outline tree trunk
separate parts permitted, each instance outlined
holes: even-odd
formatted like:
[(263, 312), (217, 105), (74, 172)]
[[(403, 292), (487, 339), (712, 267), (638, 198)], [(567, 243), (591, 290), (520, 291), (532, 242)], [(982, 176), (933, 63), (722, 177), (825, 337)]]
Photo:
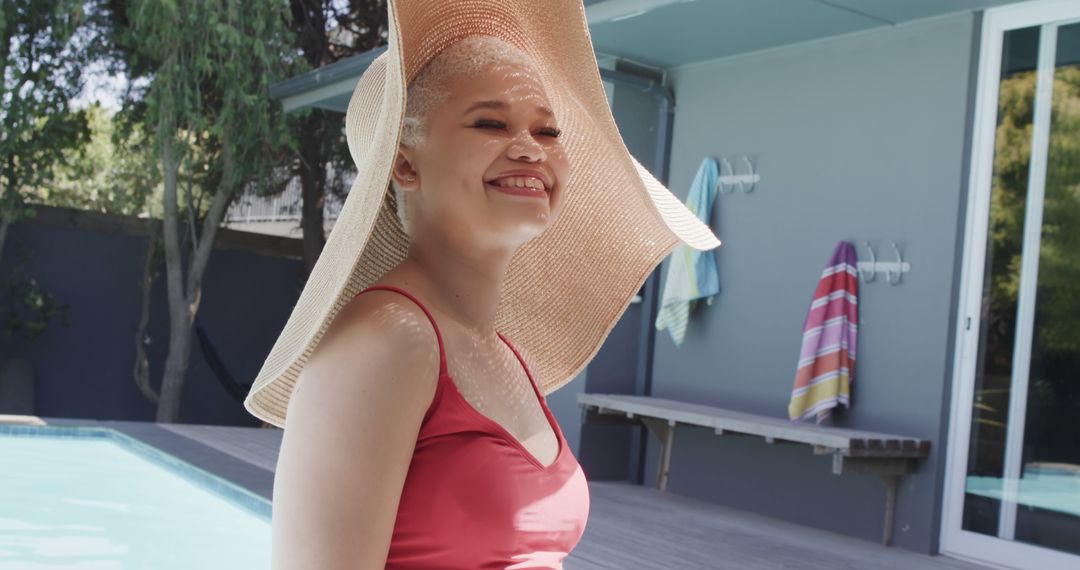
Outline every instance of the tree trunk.
[[(185, 377), (189, 363), (193, 315), (186, 319), (182, 314), (179, 320), (174, 316), (170, 321), (170, 334), (168, 355), (166, 359), (160, 397), (155, 421), (159, 423), (176, 423), (181, 419), (179, 415)], [(174, 310), (170, 310), (170, 315), (174, 314)]]
[(315, 109), (301, 124), (300, 135), (300, 178), (302, 194), (302, 213), (301, 222), (305, 277), (310, 274), (325, 244), (324, 213), (326, 174), (326, 160), (323, 155), (325, 146), (322, 141), (325, 120), (324, 113)]
[[(201, 282), (211, 254), (216, 234), (235, 190), (224, 186), (218, 188), (202, 225), (201, 235), (193, 236), (194, 249), (185, 280), (183, 271), (179, 216), (177, 201), (177, 163), (172, 154), (170, 140), (166, 137), (163, 141), (165, 219), (165, 244), (170, 323), (170, 338), (156, 422), (175, 422), (179, 420), (179, 407), (190, 354), (193, 324), (201, 299)], [(232, 172), (236, 165), (227, 143), (223, 152), (223, 168), (226, 173)], [(228, 130), (221, 135), (228, 141)]]
[(151, 307), (151, 298), (155, 274), (153, 270), (154, 253), (160, 234), (160, 224), (152, 218), (148, 222), (148, 233), (146, 257), (144, 262), (143, 277), (142, 281), (143, 295), (139, 320), (134, 336), (136, 356), (134, 368), (134, 377), (136, 385), (143, 396), (151, 403), (158, 403), (160, 397), (157, 391), (151, 386), (149, 360), (145, 350), (144, 338), (150, 317)]
[(166, 278), (170, 323), (169, 347), (162, 380), (156, 418), (158, 423), (173, 423), (177, 421), (190, 348), (191, 321), (193, 317), (183, 285), (183, 267), (179, 233), (179, 216), (177, 200), (177, 180), (178, 162), (173, 153), (169, 131), (162, 127), (162, 162), (164, 174), (164, 239), (166, 262)]

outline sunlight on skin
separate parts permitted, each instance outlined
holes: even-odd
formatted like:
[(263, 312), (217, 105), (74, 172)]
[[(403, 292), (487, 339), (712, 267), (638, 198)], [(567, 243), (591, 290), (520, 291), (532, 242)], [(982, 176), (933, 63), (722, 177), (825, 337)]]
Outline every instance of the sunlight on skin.
[[(533, 67), (515, 63), (489, 66), (481, 72), (455, 75), (446, 87), (450, 96), (428, 112), (426, 137), (414, 147), (401, 144), (392, 175), (406, 196), (411, 244), (407, 259), (379, 279), (378, 284), (396, 285), (417, 296), (434, 316), (444, 340), (449, 371), (459, 392), (474, 410), (503, 427), (541, 463), (549, 466), (556, 458), (560, 445), (521, 363), (495, 332), (494, 321), (503, 277), (513, 255), (521, 245), (543, 233), (556, 220), (564, 202), (564, 185), (569, 175), (569, 160), (558, 136), (558, 118), (546, 112), (552, 108), (540, 76)], [(540, 178), (550, 182), (550, 195), (538, 197), (510, 194), (484, 182), (513, 170), (535, 170)], [(410, 319), (406, 312), (419, 310), (398, 293), (373, 291), (364, 295), (385, 295), (389, 304), (381, 319)], [(433, 332), (429, 332), (434, 356), (437, 348)]]
[[(553, 134), (558, 127), (556, 121), (539, 110), (551, 107), (539, 76), (533, 69), (513, 64), (498, 66), (483, 74), (458, 77), (448, 86), (451, 94), (449, 100), (432, 110), (428, 118), (428, 135), (416, 149), (401, 145), (394, 171), (395, 182), (406, 192), (413, 248), (450, 247), (473, 255), (487, 252), (512, 253), (522, 244), (543, 232), (554, 221), (564, 201), (562, 186), (568, 176), (569, 162), (561, 142)], [(543, 172), (554, 184), (549, 199), (530, 199), (490, 189), (484, 182), (503, 172), (518, 169), (534, 169)], [(477, 108), (465, 113), (478, 101), (501, 101), (507, 109)]]

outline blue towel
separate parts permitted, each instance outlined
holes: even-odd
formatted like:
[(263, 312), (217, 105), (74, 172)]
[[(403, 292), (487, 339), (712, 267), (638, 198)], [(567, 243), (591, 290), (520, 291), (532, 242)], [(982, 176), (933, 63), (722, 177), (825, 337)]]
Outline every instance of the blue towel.
[[(714, 295), (720, 292), (718, 272), (713, 251), (699, 251), (683, 243), (672, 252), (661, 300), (661, 304), (655, 325), (657, 330), (667, 329), (677, 347), (684, 341), (691, 303), (704, 297), (711, 306)], [(714, 159), (706, 157), (700, 165), (685, 202), (686, 207), (708, 226), (716, 192), (719, 167)]]

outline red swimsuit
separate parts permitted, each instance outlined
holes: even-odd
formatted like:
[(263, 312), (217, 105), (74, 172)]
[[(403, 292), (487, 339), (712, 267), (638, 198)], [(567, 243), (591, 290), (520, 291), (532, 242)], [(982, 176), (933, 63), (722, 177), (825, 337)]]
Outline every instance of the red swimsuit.
[(590, 503), (586, 477), (520, 354), (500, 332), (498, 336), (509, 346), (525, 370), (560, 445), (555, 462), (545, 467), (505, 428), (476, 410), (458, 391), (447, 369), (442, 337), (429, 311), (412, 294), (391, 285), (374, 285), (360, 292), (379, 289), (397, 291), (419, 305), (434, 326), (440, 349), (439, 379), (434, 398), (422, 422), (401, 497), (385, 568), (389, 569), (562, 569), (562, 561), (580, 540), (587, 522)]

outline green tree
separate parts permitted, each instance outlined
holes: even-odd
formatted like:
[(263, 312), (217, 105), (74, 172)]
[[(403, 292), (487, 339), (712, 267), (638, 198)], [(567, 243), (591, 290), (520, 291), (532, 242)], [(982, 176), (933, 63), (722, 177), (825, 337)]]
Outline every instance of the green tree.
[[(309, 108), (294, 113), (296, 124), (294, 131), (299, 142), (296, 153), (290, 164), (301, 185), (301, 222), (305, 275), (310, 273), (325, 243), (323, 208), (327, 192), (345, 193), (344, 174), (354, 169), (343, 127), (343, 119), (340, 113), (318, 108)], [(292, 15), (291, 25), (298, 62), (292, 74), (322, 67), (385, 44), (388, 32), (386, 0), (290, 0), (290, 8)]]
[[(141, 125), (136, 124), (124, 133), (117, 128), (115, 113), (95, 103), (84, 109), (89, 123), (90, 136), (86, 144), (63, 150), (64, 160), (54, 164), (49, 181), (27, 191), (28, 202), (129, 216), (148, 214), (155, 217), (161, 217), (160, 178), (155, 168), (157, 157), (146, 143), (147, 134)], [(157, 203), (152, 202), (156, 190)]]
[(33, 209), (26, 204), (25, 192), (47, 183), (53, 165), (64, 161), (64, 151), (85, 144), (89, 136), (85, 112), (69, 110), (69, 101), (81, 91), (85, 63), (97, 53), (87, 29), (88, 22), (84, 7), (95, 3), (80, 0), (4, 0), (0, 4), (0, 253), (3, 249), (9, 225), (33, 214)]
[[(132, 33), (123, 40), (128, 48), (132, 68), (149, 70), (150, 82), (144, 101), (144, 116), (155, 154), (159, 156), (162, 178), (163, 230), (170, 327), (170, 340), (156, 416), (158, 422), (176, 422), (179, 418), (180, 400), (189, 359), (193, 321), (198, 310), (203, 278), (215, 237), (229, 203), (246, 186), (264, 192), (280, 186), (284, 173), (277, 166), (292, 146), (281, 107), (269, 96), (269, 84), (283, 77), (290, 64), (287, 3), (258, 0), (136, 0), (127, 7)], [(210, 200), (205, 212), (195, 206), (194, 193), (196, 189)], [(190, 236), (190, 251), (183, 245), (185, 225)], [(178, 193), (186, 188), (186, 204), (181, 206)]]

